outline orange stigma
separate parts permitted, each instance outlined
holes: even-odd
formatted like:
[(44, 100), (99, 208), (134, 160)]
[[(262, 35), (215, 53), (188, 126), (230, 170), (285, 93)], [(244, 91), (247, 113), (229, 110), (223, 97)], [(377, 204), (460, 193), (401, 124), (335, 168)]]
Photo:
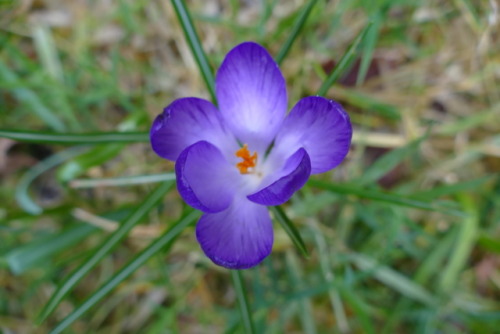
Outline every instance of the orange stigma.
[(243, 159), (244, 160), (236, 164), (236, 166), (240, 172), (242, 174), (246, 174), (250, 173), (248, 169), (251, 168), (255, 167), (257, 162), (257, 154), (255, 151), (251, 156), (246, 143), (243, 147), (236, 151), (235, 155), (238, 157)]

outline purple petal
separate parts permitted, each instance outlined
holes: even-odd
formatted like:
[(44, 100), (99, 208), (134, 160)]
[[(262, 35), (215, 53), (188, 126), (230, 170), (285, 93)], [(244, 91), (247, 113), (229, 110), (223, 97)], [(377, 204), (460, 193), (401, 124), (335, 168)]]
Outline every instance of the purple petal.
[(256, 203), (269, 206), (280, 205), (289, 200), (294, 193), (305, 184), (311, 173), (311, 163), (307, 153), (302, 147), (290, 157), (286, 162), (282, 170), (270, 177), (275, 180), (278, 176), (279, 179), (263, 189), (255, 193), (248, 196), (248, 199)]
[(208, 212), (212, 213), (224, 210), (232, 203), (234, 195), (237, 189), (238, 179), (239, 175), (236, 168), (228, 163), (218, 148), (211, 144), (205, 141), (200, 141), (188, 147), (179, 155), (175, 166), (178, 191), (184, 200), (191, 206), (204, 212)]
[(287, 108), (287, 97), (285, 81), (277, 65), (267, 51), (261, 46), (252, 42), (246, 42), (235, 47), (227, 54), (217, 74), (216, 81), (216, 93), (220, 110), (224, 119), (241, 142), (249, 144), (253, 149), (263, 153), (274, 138), (285, 116)]
[(230, 207), (224, 211), (213, 214), (206, 214), (201, 217), (196, 227), (196, 235), (201, 247), (207, 256), (216, 264), (231, 269), (246, 269), (254, 266), (260, 263), (263, 259), (269, 255), (272, 249), (273, 239), (273, 234), (272, 223), (266, 207), (250, 202), (245, 197), (236, 199)]
[(209, 102), (205, 100), (197, 98), (183, 98), (174, 101), (168, 106), (164, 110), (155, 120), (150, 131), (150, 137), (153, 150), (160, 156), (166, 159), (175, 161), (180, 153), (187, 147), (201, 140), (205, 140), (210, 142), (228, 154), (232, 154), (237, 148), (237, 142), (224, 128), (221, 121), (221, 116), (218, 110)]
[(281, 129), (276, 138), (275, 145), (272, 153), (278, 155), (282, 155), (286, 152), (292, 152), (302, 147), (306, 150), (311, 160), (312, 174), (325, 172), (337, 166), (345, 157), (349, 151), (352, 135), (352, 128), (349, 117), (340, 104), (331, 100), (316, 96), (303, 98), (297, 103), (285, 120)]

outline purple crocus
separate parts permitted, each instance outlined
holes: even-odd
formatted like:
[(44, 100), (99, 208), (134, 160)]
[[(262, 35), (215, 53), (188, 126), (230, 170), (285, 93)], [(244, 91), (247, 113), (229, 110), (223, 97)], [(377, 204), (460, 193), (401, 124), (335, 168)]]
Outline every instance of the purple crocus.
[(300, 100), (287, 116), (287, 95), (285, 81), (276, 63), (263, 47), (253, 42), (246, 42), (237, 46), (227, 54), (216, 76), (216, 92), (219, 108), (206, 100), (191, 97), (174, 100), (155, 120), (150, 131), (152, 148), (160, 157), (174, 161), (178, 192), (188, 204), (204, 213), (196, 225), (196, 237), (205, 254), (216, 264), (231, 269), (245, 269), (255, 266), (271, 253), (273, 242), (272, 222), (267, 207), (283, 204), (306, 183), (310, 175), (325, 172), (337, 166), (347, 156), (352, 136), (352, 128), (348, 115), (337, 102), (317, 96), (306, 97)]

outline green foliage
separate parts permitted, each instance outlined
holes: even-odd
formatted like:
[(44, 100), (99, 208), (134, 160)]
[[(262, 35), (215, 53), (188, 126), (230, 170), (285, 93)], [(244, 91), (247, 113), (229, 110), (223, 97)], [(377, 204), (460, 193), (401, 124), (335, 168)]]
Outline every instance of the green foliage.
[[(0, 267), (0, 328), (11, 333), (190, 333), (206, 327), (210, 332), (243, 333), (493, 333), (498, 328), (500, 228), (499, 128), (500, 104), (495, 62), (499, 54), (493, 2), (462, 0), (439, 3), (395, 0), (319, 1), (238, 1), (218, 2), (174, 0), (167, 2), (121, 0), (90, 5), (83, 2), (60, 3), (56, 10), (47, 0), (31, 2), (0, 1), (4, 29), (0, 37), (0, 182)], [(331, 173), (313, 175), (305, 187), (283, 206), (270, 208), (276, 226), (273, 254), (255, 269), (228, 272), (215, 266), (200, 252), (192, 226), (201, 214), (186, 208), (174, 188), (175, 175), (173, 165), (154, 156), (149, 145), (149, 127), (156, 114), (174, 99), (185, 95), (215, 98), (214, 69), (229, 49), (246, 39), (262, 43), (282, 66), (291, 103), (314, 93), (342, 102), (355, 126), (352, 149), (346, 160)]]
[(372, 23), (370, 21), (365, 27), (357, 36), (346, 51), (342, 56), (338, 62), (335, 68), (330, 74), (324, 82), (318, 91), (317, 95), (325, 95), (330, 87), (344, 75), (352, 65), (357, 56), (358, 48), (361, 43), (364, 42), (365, 38), (372, 27)]
[(30, 269), (43, 265), (47, 265), (47, 261), (55, 254), (71, 247), (97, 230), (94, 226), (80, 224), (82, 225), (75, 226), (63, 232), (49, 235), (45, 237), (41, 237), (34, 241), (13, 249), (3, 256), (2, 261), (5, 261), (8, 265), (10, 270), (17, 275), (21, 274)]
[(49, 143), (62, 145), (83, 144), (98, 144), (114, 142), (120, 143), (124, 142), (126, 143), (145, 142), (149, 140), (149, 139), (146, 133), (132, 133), (128, 132), (122, 133), (97, 133), (75, 134), (70, 133), (64, 134), (45, 133), (41, 132), (4, 130), (0, 130), (0, 135), (4, 138), (27, 142), (44, 143)]
[(192, 53), (195, 58), (199, 68), (213, 101), (216, 102), (215, 89), (215, 82), (213, 72), (204, 51), (189, 13), (185, 3), (181, 0), (172, 0), (171, 2), (175, 9), (178, 18), (180, 22), (186, 38), (190, 46)]
[(301, 12), (300, 12), (298, 17), (292, 28), (292, 30), (288, 38), (284, 43), (277, 55), (275, 59), (278, 64), (282, 62), (288, 53), (292, 45), (298, 36), (300, 32), (305, 24), (307, 19), (313, 8), (316, 4), (318, 0), (310, 0)]
[(74, 271), (70, 274), (68, 278), (62, 282), (54, 293), (49, 301), (41, 312), (39, 319), (42, 321), (50, 315), (62, 300), (86, 274), (87, 274), (110, 252), (119, 245), (120, 242), (125, 238), (132, 228), (138, 224), (151, 209), (155, 207), (162, 198), (172, 187), (172, 182), (164, 182), (157, 187), (124, 221), (116, 231), (103, 243), (95, 250), (89, 258)]
[(306, 246), (299, 232), (292, 221), (288, 218), (286, 214), (281, 207), (277, 206), (269, 208), (274, 215), (276, 220), (282, 227), (296, 247), (305, 257), (309, 256)]
[(29, 187), (36, 178), (50, 169), (84, 152), (85, 148), (86, 147), (76, 146), (60, 152), (42, 161), (28, 170), (20, 179), (15, 190), (15, 196), (18, 203), (26, 212), (33, 214), (39, 214), (43, 212), (43, 209), (38, 205), (35, 202), (29, 195)]
[(145, 249), (138, 254), (129, 262), (111, 277), (76, 309), (62, 320), (60, 324), (51, 331), (51, 334), (61, 333), (65, 329), (85, 312), (92, 308), (100, 300), (105, 296), (119, 284), (143, 265), (147, 261), (162, 251), (167, 251), (172, 245), (174, 241), (186, 227), (193, 223), (201, 215), (196, 212), (192, 212), (178, 221), (155, 240), (148, 245)]
[(231, 270), (231, 275), (238, 300), (241, 316), (242, 321), (245, 333), (247, 334), (251, 334), (255, 333), (251, 312), (249, 305), (245, 284), (243, 280), (243, 276), (241, 271), (237, 270)]

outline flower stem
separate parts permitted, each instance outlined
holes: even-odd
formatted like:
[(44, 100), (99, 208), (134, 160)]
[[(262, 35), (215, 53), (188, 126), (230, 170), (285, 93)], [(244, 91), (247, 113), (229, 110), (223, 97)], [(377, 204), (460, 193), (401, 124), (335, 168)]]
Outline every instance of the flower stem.
[(237, 270), (231, 270), (231, 274), (241, 313), (242, 320), (244, 325), (245, 333), (247, 334), (251, 334), (255, 333), (251, 313), (249, 306), (247, 295), (242, 276), (241, 271)]
[(272, 212), (274, 217), (280, 224), (285, 231), (287, 233), (294, 244), (304, 257), (308, 258), (309, 254), (306, 247), (304, 242), (298, 230), (297, 229), (288, 217), (283, 209), (279, 206), (275, 206), (273, 207), (269, 207), (270, 211)]

